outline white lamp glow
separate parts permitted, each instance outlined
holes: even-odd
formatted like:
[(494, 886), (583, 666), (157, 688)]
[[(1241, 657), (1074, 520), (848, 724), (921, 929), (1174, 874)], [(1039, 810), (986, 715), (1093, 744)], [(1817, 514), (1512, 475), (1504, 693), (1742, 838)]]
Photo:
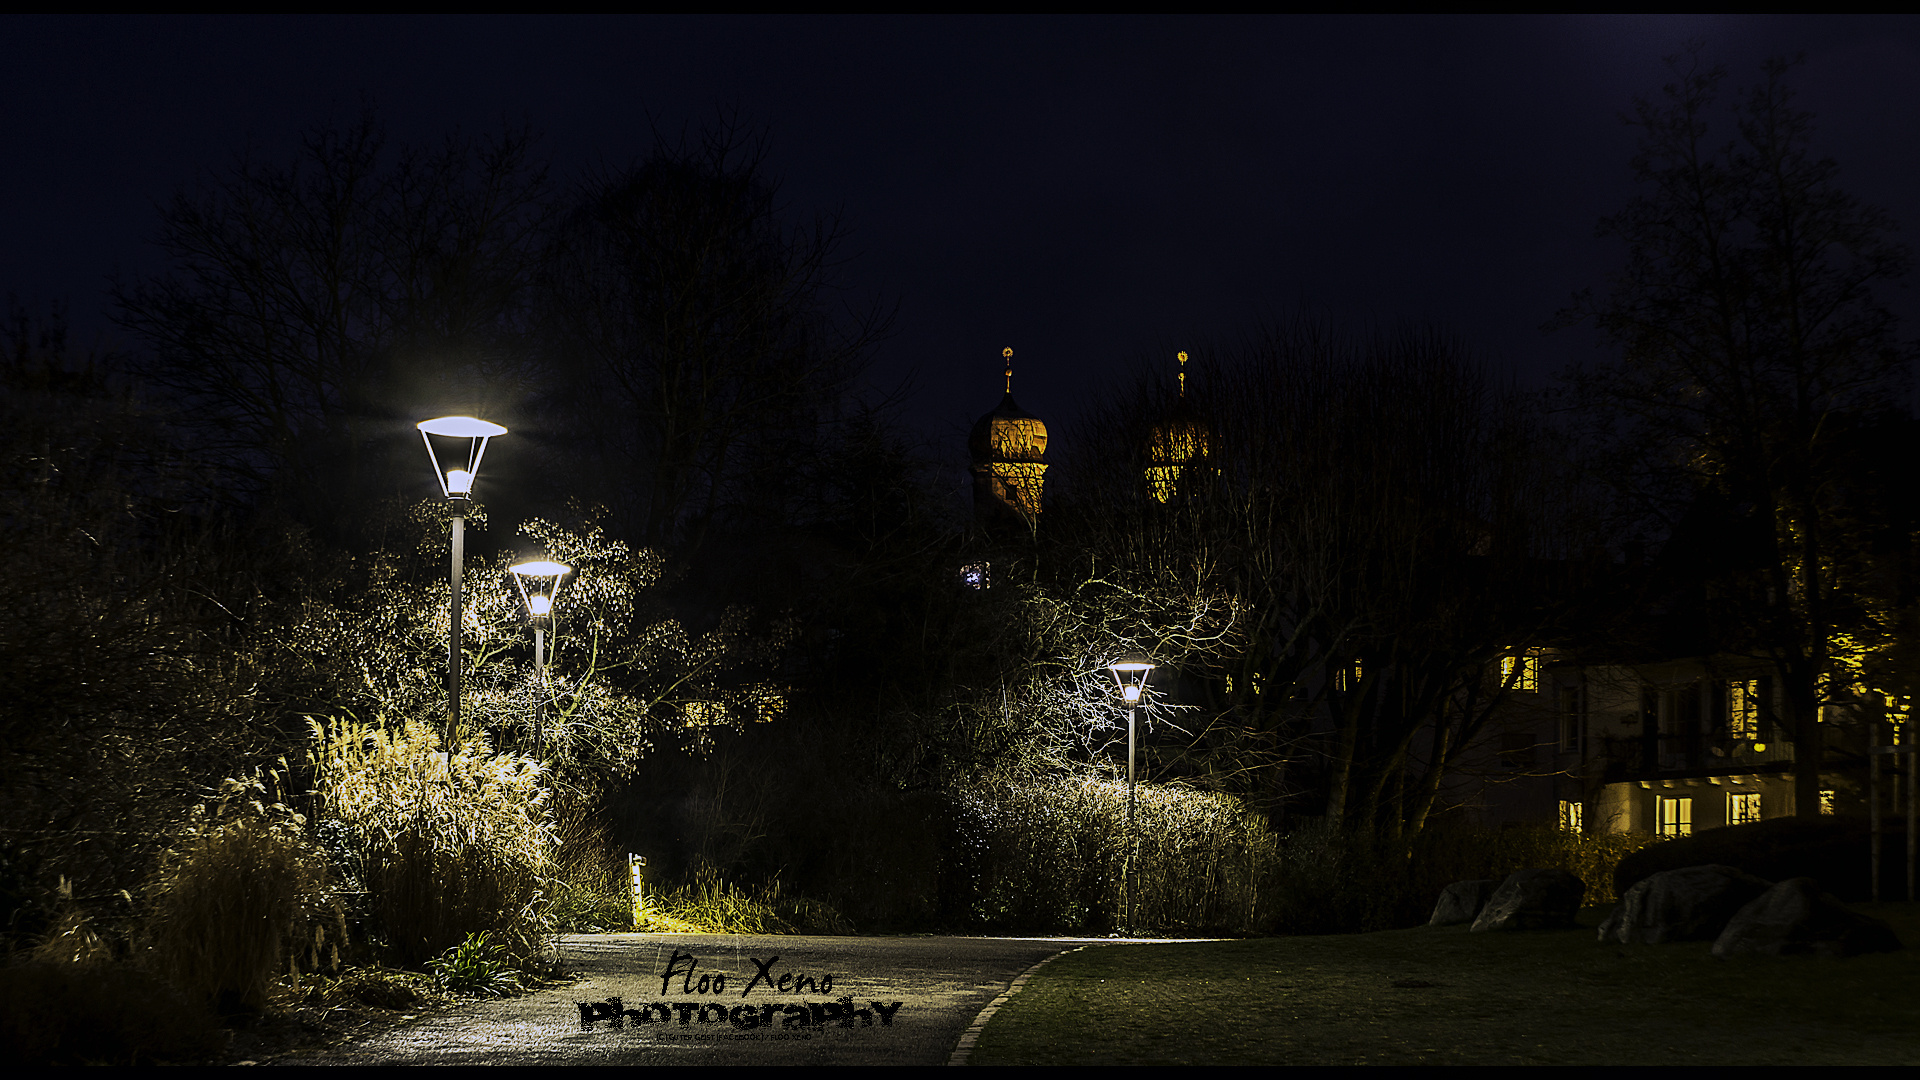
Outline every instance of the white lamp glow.
[(530, 615), (536, 620), (543, 620), (551, 615), (563, 577), (572, 570), (568, 565), (550, 560), (533, 560), (508, 567), (519, 587)]
[[(470, 499), (473, 492), (474, 481), (489, 439), (506, 434), (507, 429), (497, 424), (467, 416), (448, 416), (421, 422), (417, 425), (441, 483), (444, 496), (450, 499)], [(464, 467), (459, 466), (456, 459), (443, 469), (433, 442), (434, 435), (446, 439), (467, 439), (467, 460)]]

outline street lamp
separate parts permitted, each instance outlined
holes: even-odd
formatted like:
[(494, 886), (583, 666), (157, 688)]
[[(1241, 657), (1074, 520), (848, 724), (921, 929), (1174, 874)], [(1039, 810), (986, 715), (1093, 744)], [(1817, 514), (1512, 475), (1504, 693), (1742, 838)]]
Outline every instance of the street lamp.
[(1128, 709), (1128, 800), (1127, 825), (1129, 852), (1123, 877), (1125, 893), (1125, 916), (1129, 925), (1129, 931), (1133, 930), (1138, 856), (1138, 834), (1135, 823), (1136, 745), (1136, 718), (1137, 706), (1150, 673), (1156, 666), (1147, 654), (1138, 650), (1130, 650), (1108, 665)]
[[(455, 750), (459, 724), (462, 683), (462, 586), (464, 531), (465, 520), (472, 507), (473, 488), (488, 439), (508, 433), (505, 427), (472, 417), (450, 415), (417, 424), (452, 514), (450, 631), (448, 672), (449, 706), (445, 743), (449, 755)], [(447, 466), (442, 465), (441, 454), (435, 448), (435, 437), (448, 449)]]
[(538, 560), (517, 564), (509, 568), (525, 602), (535, 632), (535, 684), (537, 688), (535, 722), (536, 758), (543, 753), (543, 718), (545, 686), (545, 633), (551, 624), (552, 614), (562, 579), (572, 569), (565, 564), (547, 560)]

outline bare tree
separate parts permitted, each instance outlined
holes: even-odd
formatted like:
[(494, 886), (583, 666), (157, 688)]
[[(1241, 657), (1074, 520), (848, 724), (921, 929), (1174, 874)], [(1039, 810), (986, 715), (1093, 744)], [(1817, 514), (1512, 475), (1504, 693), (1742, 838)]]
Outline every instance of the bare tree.
[[(110, 357), (69, 354), (62, 319), (36, 320), (14, 308), (0, 339), (0, 546), (9, 570), (0, 580), (0, 853), (13, 871), (51, 893), (56, 878), (67, 877), (75, 900), (115, 906), (119, 890), (134, 888), (151, 865), (165, 831), (209, 780), (271, 743), (271, 724), (254, 712), (276, 681), (248, 658), (236, 629), (252, 575), (265, 569), (244, 536), (209, 514), (200, 498), (208, 488), (166, 420), (110, 379)], [(31, 931), (29, 915), (6, 929), (8, 935)]]
[(1488, 722), (1504, 688), (1487, 676), (1502, 655), (1544, 631), (1557, 598), (1541, 589), (1535, 559), (1554, 550), (1549, 457), (1522, 398), (1500, 386), (1457, 339), (1418, 328), (1353, 337), (1304, 320), (1201, 358), (1183, 423), (1200, 425), (1205, 451), (1186, 460), (1175, 499), (1153, 497), (1168, 454), (1170, 387), (1149, 385), (1103, 411), (1072, 494), (1083, 501), (1085, 533), (1110, 562), (1151, 579), (1200, 583), (1241, 606), (1233, 646), (1193, 658), (1185, 673), (1201, 706), (1195, 732), (1167, 767), (1253, 797), (1275, 815), (1310, 786), (1322, 789), (1328, 818), (1394, 838), (1419, 831), (1437, 801), (1442, 780)]
[(344, 491), (363, 498), (368, 477), (378, 477), (400, 424), (428, 409), (486, 408), (480, 400), (525, 376), (516, 368), (520, 313), (542, 224), (545, 171), (529, 158), (530, 137), (512, 131), (486, 141), (451, 137), (439, 149), (390, 148), (379, 125), (369, 115), (348, 128), (324, 127), (308, 134), (295, 161), (265, 164), (247, 155), (195, 192), (183, 191), (162, 209), (158, 242), (173, 265), (159, 276), (115, 285), (118, 320), (148, 344), (141, 375), (178, 396), (201, 443), (250, 491), (277, 489), (310, 502)]
[(1599, 229), (1628, 243), (1628, 261), (1603, 299), (1582, 293), (1560, 321), (1591, 321), (1618, 353), (1618, 360), (1577, 370), (1568, 385), (1626, 505), (1667, 527), (1704, 491), (1736, 510), (1740, 528), (1764, 554), (1750, 592), (1759, 615), (1746, 646), (1771, 657), (1782, 679), (1786, 727), (1794, 734), (1796, 813), (1818, 815), (1822, 747), (1819, 707), (1834, 694), (1835, 647), (1854, 606), (1835, 570), (1856, 549), (1849, 537), (1849, 429), (1902, 403), (1911, 353), (1896, 341), (1894, 319), (1871, 297), (1870, 286), (1901, 277), (1906, 255), (1889, 240), (1890, 219), (1838, 190), (1835, 163), (1812, 155), (1812, 116), (1793, 107), (1786, 61), (1772, 60), (1731, 112), (1735, 137), (1714, 142), (1714, 119), (1725, 70), (1703, 66), (1698, 45), (1670, 62), (1676, 77), (1658, 99), (1638, 99), (1628, 120), (1642, 132), (1633, 168), (1645, 191)]
[(582, 437), (605, 490), (594, 494), (616, 507), (622, 523), (651, 546), (698, 540), (729, 503), (745, 504), (744, 490), (777, 502), (794, 499), (791, 468), (812, 454), (810, 442), (862, 367), (888, 321), (881, 313), (834, 311), (835, 275), (845, 232), (828, 217), (789, 227), (767, 166), (765, 143), (725, 120), (693, 140), (661, 144), (635, 167), (604, 174), (585, 185), (576, 208), (561, 225), (551, 253), (546, 304), (553, 347), (553, 406)]

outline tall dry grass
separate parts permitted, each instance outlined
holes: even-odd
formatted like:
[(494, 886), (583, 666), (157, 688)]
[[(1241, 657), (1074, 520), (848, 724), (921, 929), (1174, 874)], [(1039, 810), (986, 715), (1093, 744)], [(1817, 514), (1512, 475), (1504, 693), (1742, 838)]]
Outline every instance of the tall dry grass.
[(274, 976), (337, 965), (345, 933), (343, 913), (331, 885), (326, 859), (308, 837), (304, 817), (270, 795), (263, 780), (257, 779), (225, 781), (220, 799), (198, 811), (163, 858), (149, 886), (144, 956), (155, 972), (193, 999), (208, 1002), (224, 1012), (263, 1010)]
[(840, 935), (854, 933), (854, 927), (834, 906), (811, 898), (789, 894), (778, 878), (755, 889), (727, 881), (717, 867), (701, 862), (689, 880), (676, 889), (647, 898), (647, 907), (642, 920), (642, 929), (658, 932), (736, 934), (807, 934)]
[(612, 838), (608, 827), (594, 808), (591, 794), (580, 793), (564, 801), (555, 816), (554, 903), (550, 913), (554, 930), (570, 932), (628, 931), (634, 928), (637, 920), (626, 854)]
[(366, 893), (371, 928), (394, 961), (419, 965), (483, 930), (521, 963), (539, 957), (553, 885), (554, 832), (544, 767), (532, 758), (492, 752), (484, 737), (471, 739), (454, 755), (441, 751), (437, 731), (418, 720), (383, 726), (339, 720), (313, 724), (316, 793), (323, 812), (336, 824), (343, 857)]

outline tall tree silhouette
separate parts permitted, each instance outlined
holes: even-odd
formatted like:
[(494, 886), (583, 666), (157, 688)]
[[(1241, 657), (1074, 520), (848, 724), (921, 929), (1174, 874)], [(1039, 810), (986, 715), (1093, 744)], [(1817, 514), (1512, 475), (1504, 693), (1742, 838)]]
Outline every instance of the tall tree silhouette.
[(1577, 370), (1568, 383), (1626, 503), (1670, 523), (1695, 494), (1707, 488), (1738, 510), (1765, 558), (1753, 587), (1760, 624), (1747, 646), (1772, 657), (1782, 679), (1786, 727), (1794, 733), (1796, 813), (1819, 813), (1820, 705), (1832, 692), (1836, 641), (1853, 606), (1836, 575), (1835, 561), (1849, 556), (1845, 432), (1865, 418), (1900, 407), (1910, 353), (1896, 340), (1894, 318), (1873, 300), (1870, 287), (1901, 277), (1906, 255), (1890, 241), (1890, 219), (1836, 187), (1837, 165), (1811, 152), (1812, 116), (1794, 107), (1787, 61), (1768, 61), (1759, 82), (1731, 109), (1735, 137), (1714, 141), (1715, 108), (1726, 72), (1702, 65), (1698, 46), (1671, 61), (1676, 77), (1658, 99), (1638, 99), (1629, 120), (1642, 134), (1633, 169), (1645, 190), (1599, 230), (1628, 244), (1628, 261), (1603, 299), (1582, 293), (1560, 321), (1591, 320), (1617, 352), (1617, 359)]
[(387, 489), (391, 448), (407, 446), (408, 422), (441, 412), (485, 409), (499, 416), (525, 371), (517, 367), (522, 304), (541, 236), (545, 172), (530, 158), (528, 136), (510, 132), (488, 140), (450, 138), (439, 148), (390, 147), (374, 119), (309, 132), (296, 159), (281, 165), (246, 157), (196, 191), (183, 191), (164, 207), (157, 241), (172, 263), (161, 275), (115, 285), (119, 322), (147, 343), (141, 376), (178, 396), (199, 442), (245, 491), (278, 491), (296, 498), (310, 520), (326, 521), (330, 509)]
[(578, 436), (602, 489), (594, 493), (615, 507), (621, 526), (650, 545), (697, 543), (724, 510), (752, 505), (764, 511), (794, 495), (778, 476), (811, 456), (807, 446), (860, 369), (888, 321), (881, 314), (834, 311), (834, 273), (844, 237), (838, 221), (824, 216), (794, 227), (784, 222), (761, 142), (725, 120), (692, 140), (661, 144), (640, 164), (594, 178), (560, 228), (551, 256), (546, 303), (556, 387), (551, 403)]

